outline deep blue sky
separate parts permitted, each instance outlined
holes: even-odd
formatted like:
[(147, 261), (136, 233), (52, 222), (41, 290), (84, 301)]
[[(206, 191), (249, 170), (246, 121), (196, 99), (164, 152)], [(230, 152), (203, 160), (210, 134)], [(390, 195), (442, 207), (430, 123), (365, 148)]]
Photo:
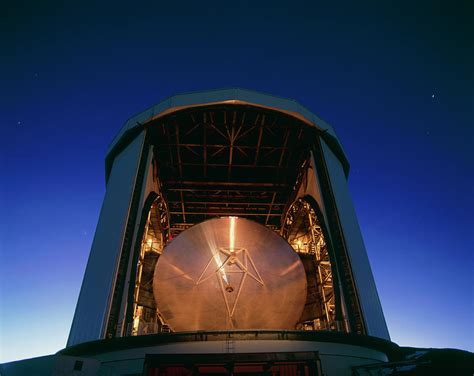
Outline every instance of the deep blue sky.
[(304, 3), (293, 0), (278, 6), (275, 1), (222, 2), (188, 1), (158, 6), (156, 2), (99, 5), (85, 2), (8, 2), (0, 13), (0, 97), (1, 157), (0, 362), (51, 353), (65, 346), (105, 188), (104, 179), (104, 159), (107, 145), (127, 118), (174, 93), (223, 87), (239, 86), (295, 99), (334, 126), (352, 164), (349, 182), (392, 340), (403, 346), (452, 347), (474, 351), (473, 200), (474, 131), (473, 116), (473, 7), (466, 1), (337, 2)]

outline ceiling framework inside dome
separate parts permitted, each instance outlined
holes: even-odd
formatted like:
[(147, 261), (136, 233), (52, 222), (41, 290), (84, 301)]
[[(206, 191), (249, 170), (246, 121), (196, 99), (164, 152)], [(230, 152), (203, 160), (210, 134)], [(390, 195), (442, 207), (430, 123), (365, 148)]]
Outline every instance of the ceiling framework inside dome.
[(317, 130), (295, 118), (282, 113), (252, 106), (236, 105), (215, 105), (185, 110), (160, 118), (148, 125), (148, 137), (155, 146), (155, 159), (158, 166), (159, 176), (169, 207), (171, 232), (174, 236), (194, 224), (213, 217), (224, 216), (237, 216), (252, 219), (275, 230), (279, 229), (282, 214), (292, 192), (301, 163), (306, 157), (311, 143)]

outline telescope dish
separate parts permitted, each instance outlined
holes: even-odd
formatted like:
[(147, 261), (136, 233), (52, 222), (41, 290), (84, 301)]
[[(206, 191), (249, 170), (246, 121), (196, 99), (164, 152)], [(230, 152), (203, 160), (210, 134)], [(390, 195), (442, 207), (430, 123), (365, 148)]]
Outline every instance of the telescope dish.
[(156, 265), (153, 282), (153, 289), (158, 308), (165, 321), (175, 331), (246, 329), (294, 329), (304, 307), (306, 299), (306, 277), (304, 267), (299, 257), (285, 240), (264, 226), (252, 221), (235, 217), (223, 217), (202, 222), (181, 233), (166, 246)]

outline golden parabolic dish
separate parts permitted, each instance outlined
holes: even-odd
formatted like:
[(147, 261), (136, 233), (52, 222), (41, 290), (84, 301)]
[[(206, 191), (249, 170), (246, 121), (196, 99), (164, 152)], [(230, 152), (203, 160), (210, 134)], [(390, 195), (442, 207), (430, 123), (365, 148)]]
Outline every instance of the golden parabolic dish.
[(299, 257), (285, 240), (264, 226), (252, 221), (235, 217), (223, 217), (202, 222), (181, 233), (166, 246), (156, 265), (153, 283), (154, 293), (158, 308), (165, 321), (175, 331), (245, 329), (293, 329), (301, 315), (306, 299), (306, 278), (303, 265)]

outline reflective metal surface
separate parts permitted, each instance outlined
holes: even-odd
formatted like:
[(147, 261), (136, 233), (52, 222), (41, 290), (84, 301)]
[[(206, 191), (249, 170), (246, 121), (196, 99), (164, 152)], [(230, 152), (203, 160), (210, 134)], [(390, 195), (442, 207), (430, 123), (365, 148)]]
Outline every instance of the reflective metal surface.
[(154, 273), (153, 288), (159, 312), (174, 331), (239, 329), (293, 329), (302, 312), (306, 298), (306, 278), (304, 268), (299, 257), (285, 240), (267, 228), (253, 221), (235, 217), (227, 217), (213, 219), (203, 222), (183, 232), (168, 244), (159, 259)]

